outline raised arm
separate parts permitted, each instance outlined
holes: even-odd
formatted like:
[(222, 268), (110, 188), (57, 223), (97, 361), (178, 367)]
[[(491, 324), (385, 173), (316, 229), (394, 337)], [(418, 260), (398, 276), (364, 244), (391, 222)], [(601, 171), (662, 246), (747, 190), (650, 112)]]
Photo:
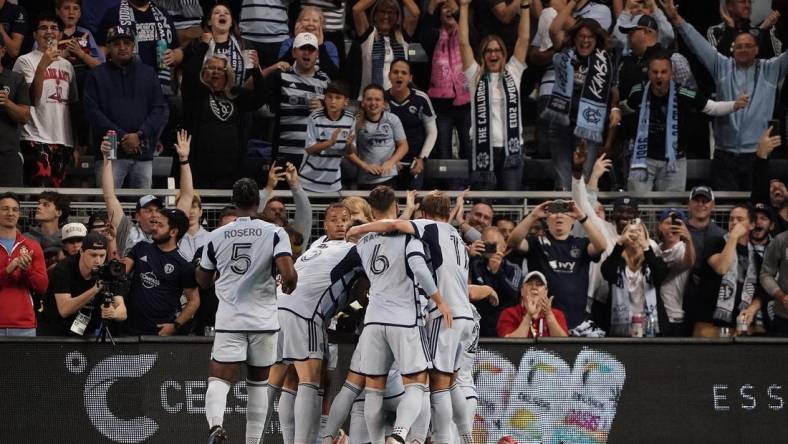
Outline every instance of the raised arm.
[(463, 69), (464, 71), (471, 67), (476, 61), (474, 57), (473, 48), (471, 47), (470, 38), (469, 11), (470, 0), (460, 0), (459, 38), (460, 48), (463, 64)]
[(545, 208), (551, 201), (546, 201), (537, 206), (513, 229), (509, 236), (508, 244), (511, 249), (519, 249), (522, 251), (527, 252), (529, 248), (528, 242), (525, 240), (531, 228), (536, 221), (546, 217), (547, 215)]
[(577, 5), (576, 0), (569, 0), (566, 4), (560, 11), (550, 26), (549, 33), (555, 50), (559, 50), (562, 48), (565, 37), (565, 29), (567, 28), (567, 24), (574, 21), (571, 15)]
[(419, 22), (420, 14), (420, 8), (414, 0), (403, 0), (402, 5), (404, 6), (405, 12), (402, 22), (402, 28), (405, 33), (410, 38), (414, 37)]
[(193, 203), (194, 196), (194, 192), (192, 174), (189, 163), (190, 145), (191, 137), (186, 130), (179, 130), (177, 134), (177, 139), (176, 150), (180, 165), (180, 171), (179, 198), (176, 203), (176, 207), (188, 215)]
[(110, 223), (116, 231), (124, 215), (122, 207), (115, 193), (114, 178), (112, 167), (112, 160), (106, 158), (106, 154), (109, 150), (109, 142), (105, 139), (102, 143), (101, 150), (105, 157), (103, 164), (101, 181), (103, 196), (108, 213), (110, 216)]
[(742, 224), (738, 224), (730, 231), (729, 236), (722, 251), (709, 257), (707, 262), (710, 266), (718, 275), (723, 276), (729, 271), (732, 265), (737, 259), (737, 248), (738, 240), (743, 236), (747, 234)]
[[(523, 64), (525, 64), (528, 51), (530, 32), (530, 14), (531, 0), (520, 0), (520, 6), (521, 11), (519, 24), (518, 27), (518, 35), (512, 55)], [(513, 3), (517, 3), (514, 0)]]
[(717, 72), (717, 63), (726, 61), (727, 57), (722, 56), (695, 28), (684, 20), (678, 13), (673, 0), (661, 0), (661, 3), (667, 17), (677, 29), (685, 42), (696, 56), (700, 59), (704, 66), (715, 76)]
[(517, 18), (520, 6), (520, 2), (518, 0), (514, 0), (508, 4), (504, 1), (499, 2), (492, 7), (491, 11), (498, 21), (504, 24), (510, 24), (516, 18)]
[(352, 7), (352, 12), (356, 33), (359, 36), (365, 34), (368, 30), (370, 26), (369, 19), (367, 15), (367, 11), (375, 2), (375, 0), (361, 0)]
[(295, 212), (293, 228), (299, 232), (303, 238), (303, 246), (308, 246), (312, 223), (312, 208), (311, 203), (306, 193), (301, 186), (298, 177), (298, 172), (294, 164), (288, 163), (286, 168), (285, 175), (291, 190), (294, 202)]

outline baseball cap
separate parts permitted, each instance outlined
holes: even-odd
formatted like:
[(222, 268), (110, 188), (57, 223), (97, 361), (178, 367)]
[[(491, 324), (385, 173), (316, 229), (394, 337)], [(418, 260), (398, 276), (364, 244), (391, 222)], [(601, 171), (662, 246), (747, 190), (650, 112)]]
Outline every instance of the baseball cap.
[(528, 282), (533, 279), (539, 279), (546, 287), (547, 283), (547, 280), (545, 276), (541, 272), (537, 271), (530, 271), (526, 276), (523, 282), (525, 283)]
[(118, 39), (125, 39), (129, 40), (133, 42), (136, 40), (136, 32), (134, 28), (128, 25), (117, 25), (109, 28), (107, 32), (107, 36), (106, 40), (108, 43)]
[(304, 32), (297, 35), (294, 40), (293, 47), (296, 48), (300, 48), (304, 46), (313, 46), (316, 50), (319, 46), (317, 37), (313, 33)]
[(758, 202), (753, 205), (753, 212), (759, 212), (765, 214), (772, 222), (776, 219), (775, 213), (771, 206), (766, 204), (762, 202)]
[(100, 250), (106, 250), (108, 244), (107, 240), (104, 236), (97, 232), (89, 232), (84, 238), (82, 243), (81, 250), (84, 251), (91, 249)]
[(688, 217), (685, 211), (681, 209), (671, 207), (663, 210), (660, 214), (658, 219), (660, 222), (670, 217), (671, 214), (676, 214), (686, 225), (688, 222)]
[(164, 207), (163, 201), (157, 197), (153, 195), (145, 195), (140, 198), (137, 203), (136, 209), (137, 211), (150, 205), (156, 204), (160, 208)]
[(621, 196), (614, 201), (613, 206), (613, 210), (616, 211), (628, 207), (632, 208), (636, 212), (638, 212), (638, 203), (636, 199), (630, 196)]
[(690, 201), (697, 197), (701, 196), (705, 197), (711, 201), (715, 200), (714, 196), (713, 191), (710, 187), (703, 185), (693, 187), (690, 193)]
[(658, 25), (656, 20), (652, 16), (644, 14), (641, 14), (634, 17), (632, 21), (633, 25), (625, 27), (626, 26), (619, 26), (620, 33), (627, 34), (636, 30), (640, 28), (647, 28), (658, 32)]
[(61, 232), (61, 238), (62, 242), (72, 239), (79, 239), (84, 238), (87, 234), (87, 228), (83, 224), (79, 223), (68, 223), (62, 227)]

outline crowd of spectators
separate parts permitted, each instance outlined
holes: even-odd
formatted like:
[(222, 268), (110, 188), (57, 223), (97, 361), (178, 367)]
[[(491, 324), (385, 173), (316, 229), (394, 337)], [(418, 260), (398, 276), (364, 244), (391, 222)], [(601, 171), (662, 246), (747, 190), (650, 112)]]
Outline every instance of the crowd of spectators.
[[(547, 184), (529, 180), (536, 173), (528, 159), (551, 159), (554, 189), (569, 191), (572, 180), (572, 152), (582, 142), (588, 153), (583, 173), (589, 179), (595, 159), (603, 153), (612, 161), (612, 174), (601, 183), (604, 189), (626, 189), (632, 192), (688, 190), (688, 159), (707, 159), (714, 174), (692, 176), (717, 190), (750, 191), (759, 139), (764, 135), (784, 136), (787, 88), (779, 88), (788, 70), (788, 57), (782, 52), (786, 31), (782, 0), (628, 0), (361, 0), (357, 1), (205, 0), (56, 0), (45, 2), (0, 0), (0, 82), (0, 186), (54, 187), (92, 183), (83, 176), (68, 178), (84, 155), (94, 160), (96, 186), (102, 185), (100, 141), (112, 130), (118, 142), (115, 187), (151, 188), (154, 157), (173, 157), (177, 128), (187, 129), (195, 138), (190, 156), (198, 188), (226, 189), (243, 174), (265, 177), (261, 167), (277, 159), (291, 162), (302, 177), (306, 191), (323, 192), (388, 185), (400, 190), (430, 188), (516, 191)], [(465, 159), (468, 173), (455, 178), (432, 178), (427, 174), (427, 160)], [(785, 174), (774, 165), (759, 173)], [(782, 148), (773, 157), (785, 157)]]

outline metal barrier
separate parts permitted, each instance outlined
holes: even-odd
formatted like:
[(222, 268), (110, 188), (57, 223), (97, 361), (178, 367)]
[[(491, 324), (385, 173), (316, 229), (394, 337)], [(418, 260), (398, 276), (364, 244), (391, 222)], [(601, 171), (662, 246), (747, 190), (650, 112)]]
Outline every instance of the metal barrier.
[[(681, 443), (720, 442), (753, 443), (783, 442), (788, 433), (785, 400), (786, 340), (747, 338), (721, 339), (629, 339), (589, 340), (556, 338), (540, 340), (481, 340), (473, 369), (478, 405), (473, 433), (477, 444), (495, 444), (502, 435), (510, 435), (519, 442), (570, 443)], [(142, 338), (118, 338), (116, 347), (79, 340), (28, 338), (0, 340), (0, 368), (5, 376), (0, 393), (6, 407), (0, 442), (9, 442), (160, 443), (203, 442), (207, 431), (204, 403), (211, 338)], [(240, 442), (245, 420), (246, 388), (242, 378), (230, 392), (224, 421), (233, 442)], [(329, 393), (336, 393), (344, 378), (354, 346), (344, 343), (339, 345), (337, 369), (331, 371)], [(279, 443), (278, 420), (275, 415), (264, 442)]]

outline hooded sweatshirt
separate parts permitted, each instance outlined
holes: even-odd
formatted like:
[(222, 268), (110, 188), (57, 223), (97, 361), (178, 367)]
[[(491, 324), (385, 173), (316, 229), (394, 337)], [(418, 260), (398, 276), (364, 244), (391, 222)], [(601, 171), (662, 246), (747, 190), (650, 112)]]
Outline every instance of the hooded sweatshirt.
[[(48, 280), (43, 251), (37, 242), (24, 236), (17, 230), (16, 240), (10, 252), (0, 244), (0, 328), (36, 328), (36, 320), (32, 296), (33, 292), (41, 294), (46, 293), (48, 286)], [(18, 267), (9, 274), (5, 272), (10, 263), (24, 252), (32, 255), (32, 262), (26, 271)]]

